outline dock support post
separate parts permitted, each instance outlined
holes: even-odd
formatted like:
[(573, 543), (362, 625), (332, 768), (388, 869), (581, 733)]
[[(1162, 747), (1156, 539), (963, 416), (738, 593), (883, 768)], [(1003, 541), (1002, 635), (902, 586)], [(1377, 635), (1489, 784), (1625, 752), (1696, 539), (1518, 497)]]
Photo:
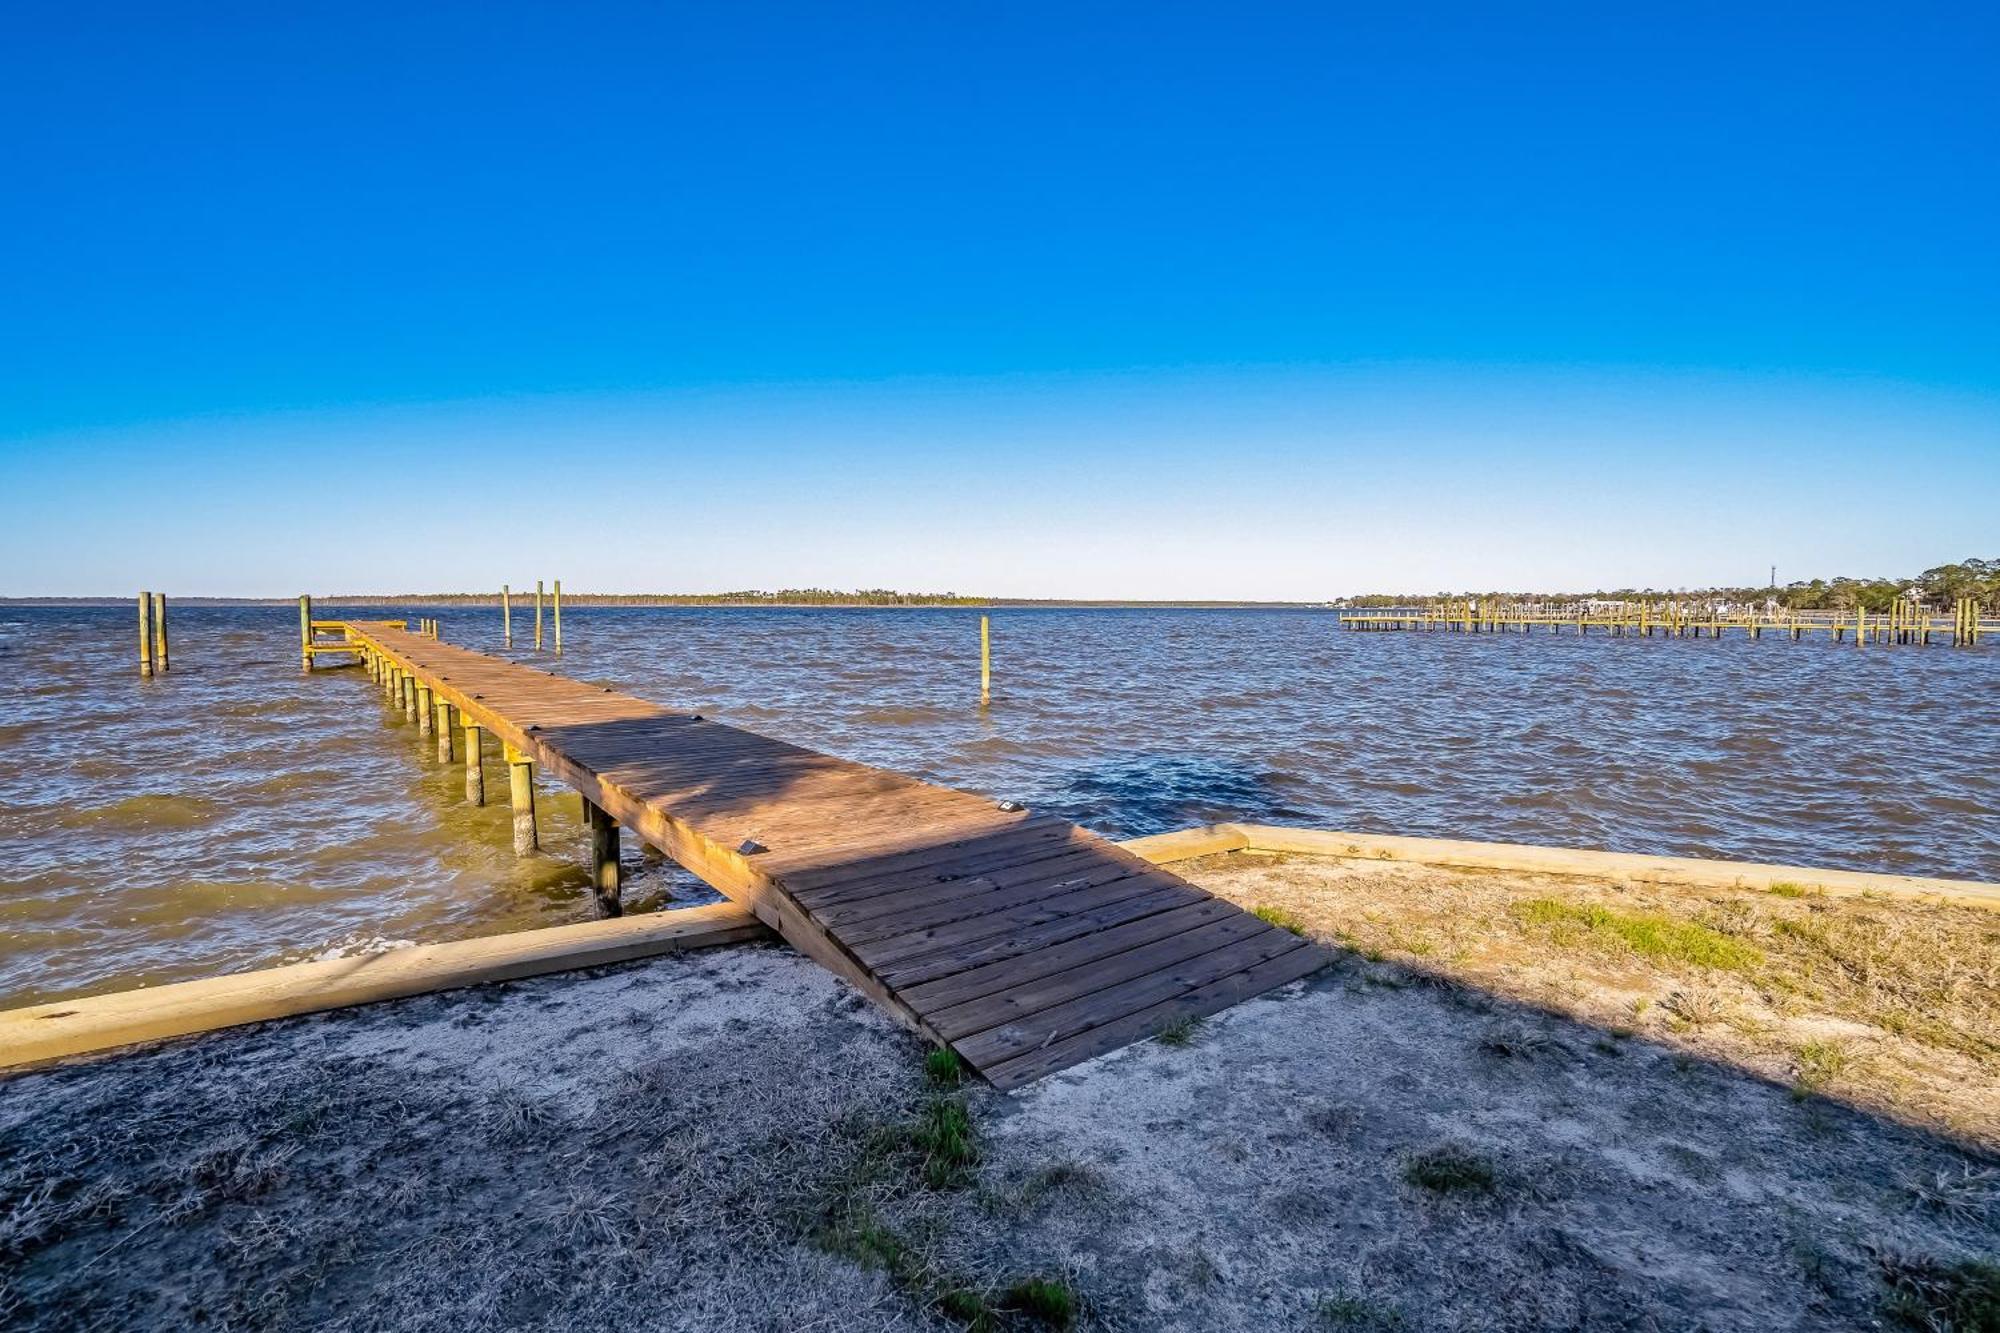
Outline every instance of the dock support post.
[(138, 596), (139, 671), (142, 678), (150, 679), (155, 675), (154, 640), (151, 623), (152, 615), (152, 602), (150, 592), (142, 591)]
[(464, 727), (465, 798), (468, 803), (475, 806), (482, 806), (486, 803), (483, 770), (483, 730), (478, 724), (467, 722)]
[(598, 917), (616, 917), (622, 915), (620, 855), (620, 827), (612, 816), (585, 797), (583, 803), (590, 836), (594, 906)]
[(542, 580), (537, 580), (535, 598), (534, 627), (534, 648), (539, 653), (543, 647), (543, 630), (544, 586)]
[(415, 721), (417, 714), (417, 683), (414, 675), (406, 671), (403, 675), (402, 684), (402, 706), (406, 721)]
[(503, 633), (505, 645), (510, 650), (513, 646), (513, 638), (511, 626), (511, 602), (509, 585), (503, 585), (501, 596), (503, 615)]
[(164, 674), (170, 672), (170, 659), (167, 620), (167, 600), (164, 593), (154, 592), (152, 598), (155, 668), (158, 673)]
[(556, 579), (553, 583), (553, 594), (552, 605), (554, 652), (559, 658), (562, 654), (563, 650), (561, 612), (561, 581)]
[(990, 646), (990, 624), (988, 616), (982, 615), (980, 619), (980, 641), (981, 659), (980, 696), (982, 704), (989, 702), (990, 698), (991, 659)]
[(299, 600), (301, 635), (302, 672), (309, 673), (312, 669), (312, 660), (311, 645), (313, 637), (311, 599), (309, 595), (300, 595)]
[(415, 694), (415, 702), (416, 718), (420, 737), (430, 737), (433, 733), (434, 721), (433, 692), (430, 686), (423, 684), (417, 684)]
[(454, 759), (453, 719), (454, 708), (449, 702), (434, 695), (435, 718), (433, 730), (436, 738), (437, 761), (446, 765)]
[(527, 856), (538, 848), (532, 760), (509, 744), (503, 749), (509, 768), (510, 796), (513, 812), (513, 846), (517, 855)]

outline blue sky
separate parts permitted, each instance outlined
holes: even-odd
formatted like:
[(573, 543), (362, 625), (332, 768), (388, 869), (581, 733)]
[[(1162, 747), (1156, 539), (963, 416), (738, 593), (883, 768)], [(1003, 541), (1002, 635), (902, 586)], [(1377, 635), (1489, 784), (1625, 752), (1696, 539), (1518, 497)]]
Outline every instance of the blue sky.
[[(0, 536), (0, 594), (123, 592), (144, 583), (190, 594), (482, 587), (548, 576), (603, 590), (876, 584), (1022, 595), (1314, 597), (1373, 588), (1705, 583), (1780, 574), (1899, 572), (2000, 547), (2000, 21), (1988, 7), (1460, 6), (131, 6), (31, 4), (11, 11), (0, 71), (0, 486), (15, 500)], [(368, 542), (314, 535), (364, 523)]]

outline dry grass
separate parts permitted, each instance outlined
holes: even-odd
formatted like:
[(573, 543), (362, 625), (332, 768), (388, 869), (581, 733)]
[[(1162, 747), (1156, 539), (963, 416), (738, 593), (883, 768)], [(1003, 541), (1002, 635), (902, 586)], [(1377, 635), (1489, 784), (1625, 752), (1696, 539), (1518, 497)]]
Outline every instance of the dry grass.
[(1677, 1042), (1696, 1055), (1723, 1058), (1791, 1086), (1800, 1097), (1835, 1096), (1992, 1145), (2000, 1145), (2000, 915), (1972, 908), (1824, 895), (1784, 883), (1764, 892), (1682, 888), (1288, 855), (1226, 854), (1175, 867), (1263, 916), (1346, 948), (1363, 961), (1399, 964), (1414, 974), (1533, 1004), (1597, 1023), (1615, 1034), (1636, 1032)]

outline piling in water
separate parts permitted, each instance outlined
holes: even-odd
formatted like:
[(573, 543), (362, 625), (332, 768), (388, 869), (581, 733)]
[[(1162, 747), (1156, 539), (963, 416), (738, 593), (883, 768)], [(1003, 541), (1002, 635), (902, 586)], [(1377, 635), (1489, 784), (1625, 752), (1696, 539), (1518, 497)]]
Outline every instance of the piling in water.
[(152, 601), (150, 592), (142, 591), (138, 596), (139, 668), (141, 677), (151, 679), (155, 675), (154, 646), (154, 637), (152, 629)]

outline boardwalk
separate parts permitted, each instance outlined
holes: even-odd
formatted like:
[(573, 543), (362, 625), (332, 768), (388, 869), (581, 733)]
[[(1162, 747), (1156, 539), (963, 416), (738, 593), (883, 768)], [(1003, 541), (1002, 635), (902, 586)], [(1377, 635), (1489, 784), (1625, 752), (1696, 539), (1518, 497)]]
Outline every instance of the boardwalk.
[(840, 759), (393, 627), (364, 622), (324, 622), (377, 670), (403, 670), (466, 724), (484, 729), (735, 901), (927, 1038), (951, 1046), (994, 1085), (1008, 1089), (1304, 976), (1328, 962), (1326, 952), (1065, 821)]

